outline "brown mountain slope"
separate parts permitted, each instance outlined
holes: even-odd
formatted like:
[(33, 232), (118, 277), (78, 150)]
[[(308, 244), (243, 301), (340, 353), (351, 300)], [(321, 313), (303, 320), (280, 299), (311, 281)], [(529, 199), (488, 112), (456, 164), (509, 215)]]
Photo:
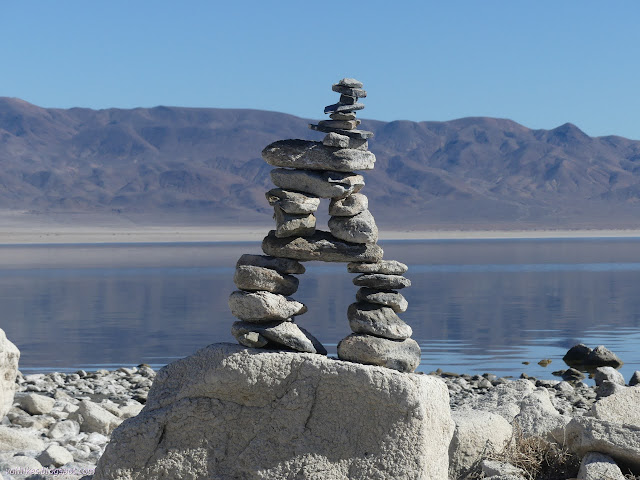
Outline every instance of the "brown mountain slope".
[[(274, 140), (289, 138), (322, 139), (322, 135), (307, 129), (308, 120), (280, 113), (249, 110), (202, 109), (169, 107), (130, 110), (44, 109), (17, 99), (0, 98), (0, 209), (42, 212), (82, 212), (163, 215), (216, 223), (267, 223), (271, 213), (263, 194), (271, 187), (268, 174), (271, 168), (260, 158), (260, 150)], [(591, 138), (570, 123), (551, 130), (532, 130), (509, 120), (486, 118), (467, 118), (446, 122), (364, 121), (362, 126), (376, 132), (369, 148), (378, 156), (375, 170), (365, 173), (371, 209), (381, 225), (411, 228), (570, 227), (638, 227), (640, 206), (640, 142), (617, 137)]]

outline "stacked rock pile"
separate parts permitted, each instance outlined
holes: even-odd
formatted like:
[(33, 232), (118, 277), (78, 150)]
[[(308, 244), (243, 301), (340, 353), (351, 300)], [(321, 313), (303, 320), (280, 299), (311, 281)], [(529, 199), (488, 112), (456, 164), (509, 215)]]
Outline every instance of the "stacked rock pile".
[[(348, 272), (362, 274), (354, 279), (354, 284), (361, 287), (357, 294), (357, 302), (349, 307), (347, 314), (353, 334), (342, 340), (338, 346), (338, 358), (358, 363), (380, 365), (406, 372), (414, 371), (420, 361), (420, 348), (410, 337), (413, 330), (396, 315), (406, 310), (408, 302), (396, 290), (410, 286), (410, 281), (402, 276), (408, 268), (399, 262), (382, 260), (383, 250), (377, 245), (378, 231), (374, 218), (368, 209), (368, 198), (359, 191), (365, 186), (364, 177), (354, 171), (374, 169), (375, 157), (368, 149), (368, 140), (374, 133), (357, 129), (360, 123), (355, 112), (365, 107), (358, 99), (367, 96), (362, 83), (354, 79), (344, 78), (331, 89), (341, 95), (338, 103), (325, 107), (324, 112), (330, 114), (330, 119), (309, 125), (312, 129), (326, 134), (322, 142), (301, 140), (281, 140), (268, 145), (262, 152), (263, 159), (275, 168), (270, 175), (275, 188), (266, 193), (267, 200), (274, 209), (275, 228), (263, 239), (262, 250), (268, 256), (243, 255), (238, 263), (234, 280), (240, 290), (232, 293), (229, 302), (232, 313), (242, 321), (233, 324), (232, 334), (243, 345), (255, 348), (289, 348), (297, 351), (327, 354), (324, 348), (313, 336), (293, 323), (293, 317), (307, 311), (304, 305), (287, 297), (297, 291), (298, 281), (292, 274), (305, 272), (300, 261), (348, 262)], [(328, 231), (316, 230), (316, 212), (322, 198), (330, 200)]]

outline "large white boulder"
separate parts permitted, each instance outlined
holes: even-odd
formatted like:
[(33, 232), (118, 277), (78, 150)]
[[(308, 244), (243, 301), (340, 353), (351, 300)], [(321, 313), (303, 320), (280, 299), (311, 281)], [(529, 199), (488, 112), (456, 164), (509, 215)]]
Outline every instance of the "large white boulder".
[(512, 436), (512, 427), (506, 419), (497, 414), (480, 410), (463, 409), (451, 413), (455, 424), (455, 431), (449, 449), (449, 478), (462, 478), (469, 469), (486, 455), (501, 452)]
[(597, 452), (589, 452), (583, 457), (577, 479), (580, 480), (626, 480), (617, 464), (613, 460), (611, 457)]
[(352, 480), (399, 479), (442, 480), (448, 477), (448, 449), (453, 431), (447, 386), (439, 379), (424, 375), (402, 373), (381, 367), (350, 363), (313, 354), (265, 351), (228, 344), (214, 344), (167, 366), (158, 373), (143, 410), (135, 417), (124, 421), (115, 431), (99, 463), (93, 480), (120, 480), (208, 478), (225, 479), (347, 479)]
[(622, 387), (611, 395), (600, 399), (592, 405), (591, 412), (594, 417), (603, 420), (619, 424), (631, 425), (640, 428), (640, 387), (637, 386), (633, 387)]
[(7, 338), (4, 331), (0, 328), (0, 419), (5, 416), (12, 406), (14, 398), (16, 384), (15, 382), (18, 370), (18, 364), (20, 353), (17, 347), (11, 342)]
[(535, 436), (544, 438), (551, 441), (564, 442), (564, 429), (572, 417), (561, 415), (553, 405), (548, 390), (543, 387), (539, 387), (520, 402), (520, 412), (514, 419), (514, 424), (525, 437)]

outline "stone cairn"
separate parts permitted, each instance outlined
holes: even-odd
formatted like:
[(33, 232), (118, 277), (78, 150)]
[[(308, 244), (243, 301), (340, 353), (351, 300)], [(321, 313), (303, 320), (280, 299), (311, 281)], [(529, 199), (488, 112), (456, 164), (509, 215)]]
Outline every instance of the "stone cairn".
[[(347, 314), (352, 333), (342, 340), (337, 347), (339, 359), (353, 362), (383, 366), (404, 372), (413, 372), (420, 362), (420, 347), (411, 337), (412, 329), (396, 315), (407, 310), (407, 300), (396, 290), (411, 286), (410, 281), (403, 276), (408, 266), (393, 260), (383, 260), (383, 250), (377, 245), (378, 231), (374, 218), (368, 209), (368, 198), (359, 192), (365, 185), (363, 177), (353, 171), (374, 169), (375, 156), (368, 150), (368, 140), (374, 133), (357, 129), (360, 123), (355, 112), (365, 107), (358, 99), (367, 96), (362, 83), (354, 79), (344, 78), (331, 88), (341, 96), (337, 103), (324, 108), (331, 118), (308, 126), (312, 129), (326, 134), (322, 142), (299, 140), (281, 140), (268, 145), (262, 152), (263, 160), (276, 168), (271, 171), (271, 178), (276, 187), (266, 193), (267, 200), (274, 209), (275, 228), (263, 239), (262, 250), (266, 255), (242, 255), (237, 263), (234, 281), (239, 290), (231, 294), (229, 304), (232, 314), (241, 320), (232, 325), (232, 334), (240, 344), (253, 348), (285, 349), (326, 355), (326, 350), (319, 341), (308, 332), (294, 323), (293, 318), (306, 312), (306, 305), (287, 297), (297, 291), (299, 280), (293, 275), (305, 273), (303, 261), (345, 262), (349, 273), (359, 273), (352, 281), (358, 287), (356, 302), (349, 306)], [(328, 232), (317, 230), (315, 213), (322, 198), (330, 199)]]

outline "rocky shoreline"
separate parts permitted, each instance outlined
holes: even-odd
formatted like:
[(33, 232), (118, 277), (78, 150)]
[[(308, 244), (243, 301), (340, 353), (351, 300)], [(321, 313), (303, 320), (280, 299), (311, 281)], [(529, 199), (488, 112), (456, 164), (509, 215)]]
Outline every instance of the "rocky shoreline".
[[(89, 480), (109, 440), (111, 432), (123, 421), (138, 414), (143, 407), (156, 374), (147, 364), (132, 368), (121, 368), (111, 371), (17, 375), (14, 404), (0, 423), (0, 470), (3, 480), (59, 478)], [(551, 440), (560, 428), (566, 430), (572, 421), (582, 418), (597, 420), (599, 414), (595, 408), (602, 398), (630, 395), (640, 398), (640, 387), (623, 386), (614, 369), (605, 367), (596, 380), (597, 386), (590, 386), (580, 381), (543, 380), (528, 378), (514, 380), (490, 374), (472, 375), (438, 371), (429, 373), (444, 381), (449, 391), (451, 410), (456, 426), (450, 454), (451, 478), (482, 478), (478, 471), (504, 470), (502, 476), (490, 476), (485, 473), (486, 478), (505, 479), (528, 478), (524, 476), (505, 476), (510, 466), (497, 467), (487, 458), (494, 458), (503, 444), (514, 435), (513, 427), (514, 421), (524, 430)], [(630, 441), (624, 448), (639, 456), (638, 445)], [(623, 425), (637, 435), (640, 430), (640, 423), (633, 426)]]

